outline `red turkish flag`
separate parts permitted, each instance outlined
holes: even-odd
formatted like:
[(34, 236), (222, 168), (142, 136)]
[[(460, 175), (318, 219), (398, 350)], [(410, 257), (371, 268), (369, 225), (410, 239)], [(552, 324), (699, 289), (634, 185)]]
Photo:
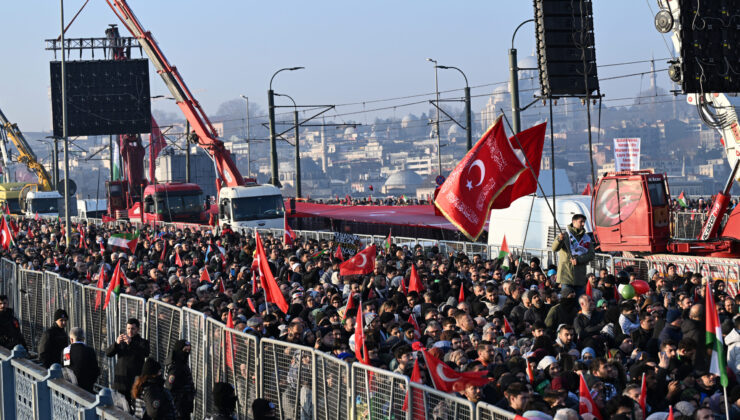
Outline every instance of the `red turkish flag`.
[[(105, 289), (106, 273), (104, 269), (105, 264), (101, 264), (100, 271), (98, 277), (98, 281), (96, 287), (100, 289)], [(95, 305), (96, 311), (100, 307), (102, 296), (103, 291), (96, 291), (96, 300)]]
[[(411, 376), (409, 380), (410, 382), (417, 383), (421, 384), (422, 382), (419, 365), (418, 363), (418, 359), (415, 359), (413, 368)], [(422, 392), (414, 392), (413, 398), (416, 405), (416, 401), (420, 401), (423, 396)], [(404, 411), (408, 410), (408, 404), (409, 392), (407, 391), (402, 409)]]
[(183, 265), (183, 263), (180, 257), (179, 250), (177, 253), (176, 251), (175, 263), (177, 266), (182, 267)]
[(514, 331), (510, 324), (505, 316), (504, 316), (503, 320), (504, 322), (503, 333), (505, 334), (509, 334), (509, 333), (513, 334), (514, 332)]
[(585, 294), (592, 298), (593, 298), (593, 294), (591, 282), (589, 281), (588, 280), (586, 286), (585, 290)]
[(344, 261), (345, 260), (340, 245), (338, 245), (334, 255), (334, 257), (340, 260), (340, 261)]
[[(469, 239), (475, 241), (483, 231), (492, 203), (509, 184), (513, 183), (526, 168), (515, 153), (504, 132), (500, 116), (493, 125), (459, 163), (442, 185), (434, 203), (441, 213)], [(500, 208), (508, 207), (512, 201), (503, 199), (499, 204)]]
[(584, 375), (580, 375), (579, 396), (579, 414), (590, 414), (600, 420), (604, 420), (598, 408), (595, 404), (591, 396), (590, 392), (583, 376)]
[(646, 407), (647, 403), (646, 402), (647, 396), (646, 377), (645, 373), (643, 373), (642, 378), (640, 394), (638, 402), (642, 410), (643, 414), (643, 418), (646, 418)]
[(409, 292), (414, 291), (420, 294), (423, 292), (424, 288), (423, 284), (420, 279), (418, 273), (414, 264), (412, 264), (408, 290)]
[(478, 386), (485, 386), (489, 381), (487, 377), (487, 371), (469, 372), (460, 372), (456, 371), (440, 360), (430, 354), (426, 349), (421, 349), (426, 360), (427, 366), (435, 388), (440, 391), (450, 393), (454, 391), (461, 391), (465, 385), (472, 384)]
[[(516, 138), (513, 136), (508, 139), (517, 156), (526, 156), (526, 159), (520, 157), (520, 160), (525, 166), (527, 161), (531, 164), (536, 175), (539, 176), (542, 155), (546, 129), (546, 122), (532, 127), (517, 134)], [(532, 172), (527, 169), (521, 173), (514, 183), (503, 190), (499, 196), (495, 198), (491, 208), (496, 209), (507, 208), (515, 199), (537, 192), (537, 180), (533, 177)], [(523, 150), (519, 147), (520, 142)]]
[(287, 216), (284, 216), (284, 243), (287, 245), (293, 245), (295, 238), (296, 240), (296, 235), (288, 223), (287, 218)]
[(258, 264), (262, 288), (264, 289), (266, 303), (269, 302), (276, 304), (283, 313), (287, 313), (289, 306), (284, 297), (270, 269), (268, 259), (266, 255), (262, 240), (258, 232), (255, 232), (256, 240), (256, 248), (258, 260)]
[(464, 285), (465, 284), (461, 283), (459, 293), (458, 299), (458, 303), (464, 302), (465, 298)]
[(409, 316), (408, 321), (413, 327), (419, 339), (421, 336), (421, 330), (412, 312)]
[(356, 320), (355, 331), (355, 355), (358, 361), (366, 365), (369, 365), (369, 359), (367, 355), (367, 350), (365, 346), (364, 334), (363, 321), (364, 321), (362, 311), (362, 303), (361, 301), (358, 307)]
[(362, 275), (371, 273), (374, 269), (376, 256), (377, 256), (377, 249), (375, 244), (366, 248), (359, 252), (354, 256), (340, 265), (340, 275), (344, 276), (349, 275)]
[(350, 291), (350, 295), (349, 295), (347, 304), (345, 308), (344, 315), (343, 319), (346, 319), (347, 315), (351, 309), (355, 308), (356, 306), (354, 299), (354, 293)]
[(7, 222), (4, 215), (2, 217), (2, 222), (0, 222), (0, 244), (4, 250), (8, 250), (12, 243), (12, 235)]

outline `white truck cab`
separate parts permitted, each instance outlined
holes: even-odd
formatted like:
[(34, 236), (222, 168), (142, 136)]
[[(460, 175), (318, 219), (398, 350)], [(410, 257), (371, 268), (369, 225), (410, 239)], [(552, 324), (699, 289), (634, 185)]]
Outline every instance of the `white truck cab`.
[(249, 228), (272, 229), (282, 229), (284, 225), (284, 215), (285, 211), (283, 197), (279, 189), (272, 185), (254, 185), (231, 187), (222, 187), (219, 193), (218, 211), (219, 219), (219, 226), (229, 225), (235, 231)]
[(58, 191), (36, 191), (30, 190), (25, 197), (25, 213), (26, 217), (34, 217), (37, 213), (39, 216), (56, 217), (60, 215), (59, 209), (63, 207), (62, 196)]

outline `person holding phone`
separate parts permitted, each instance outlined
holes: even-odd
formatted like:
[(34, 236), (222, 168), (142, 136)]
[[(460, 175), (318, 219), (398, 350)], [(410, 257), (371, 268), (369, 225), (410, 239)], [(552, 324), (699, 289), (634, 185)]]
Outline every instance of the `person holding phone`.
[(131, 318), (127, 321), (126, 328), (126, 332), (119, 335), (114, 343), (109, 346), (106, 350), (106, 356), (111, 357), (118, 356), (118, 360), (115, 367), (113, 383), (113, 389), (123, 394), (126, 398), (129, 404), (131, 410), (133, 410), (134, 399), (131, 395), (131, 390), (135, 379), (140, 373), (146, 359), (149, 355), (149, 341), (141, 337), (139, 333), (140, 324), (137, 318)]

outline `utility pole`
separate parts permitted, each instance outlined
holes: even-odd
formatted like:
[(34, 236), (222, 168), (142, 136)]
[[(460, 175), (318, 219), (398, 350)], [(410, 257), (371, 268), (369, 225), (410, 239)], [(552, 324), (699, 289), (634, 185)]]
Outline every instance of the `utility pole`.
[[(114, 172), (113, 163), (113, 136), (109, 134), (109, 150), (110, 154), (109, 161), (110, 173), (109, 177), (110, 181), (113, 181)], [(56, 140), (55, 142), (55, 150), (56, 148)], [(56, 173), (56, 168), (55, 171)]]
[(283, 71), (293, 71), (303, 69), (305, 67), (291, 67), (287, 68), (283, 68), (276, 71), (272, 76), (270, 80), (268, 92), (268, 113), (269, 121), (270, 143), (271, 165), (271, 177), (270, 184), (271, 184), (279, 188), (282, 186), (279, 180), (278, 165), (277, 150), (276, 141), (274, 99), (274, 92), (272, 88), (272, 82), (277, 74)]
[(520, 121), (519, 96), (518, 75), (517, 54), (517, 50), (512, 47), (509, 51), (509, 59), (510, 81), (509, 86), (510, 90), (512, 117), (512, 121), (515, 134), (521, 132)]
[(247, 169), (248, 177), (252, 178), (251, 177), (251, 154), (250, 133), (250, 129), (249, 106), (249, 98), (243, 94), (239, 96), (246, 101), (246, 134), (247, 156)]
[(466, 85), (464, 92), (465, 92), (465, 101), (466, 123), (466, 149), (469, 151), (472, 147), (472, 121), (471, 100), (470, 87)]
[(296, 187), (296, 198), (302, 197), (301, 182), (300, 150), (299, 142), (299, 117), (297, 107), (294, 111), (295, 135), (295, 167), (296, 173), (295, 177)]
[(65, 232), (66, 246), (69, 247), (71, 243), (70, 230), (69, 187), (69, 143), (67, 135), (66, 84), (64, 36), (65, 29), (64, 18), (64, 0), (60, 0), (61, 43), (61, 84), (62, 106), (62, 134), (64, 141), (64, 197), (65, 219)]
[(440, 123), (439, 100), (438, 73), (437, 68), (438, 64), (437, 60), (430, 58), (425, 59), (430, 62), (434, 63), (435, 73), (435, 81), (436, 103), (436, 119), (435, 124), (437, 140), (438, 152), (438, 175), (442, 175), (441, 158), (441, 140)]
[(53, 170), (52, 175), (53, 185), (54, 189), (57, 189), (59, 184), (59, 171), (58, 166), (59, 168), (58, 155), (58, 137), (52, 135), (53, 139), (53, 147), (52, 160)]
[(190, 126), (189, 121), (186, 121), (185, 145), (185, 150), (186, 154), (185, 155), (186, 159), (185, 170), (185, 182), (190, 184), (190, 161), (191, 155), (190, 148), (191, 150), (190, 143)]

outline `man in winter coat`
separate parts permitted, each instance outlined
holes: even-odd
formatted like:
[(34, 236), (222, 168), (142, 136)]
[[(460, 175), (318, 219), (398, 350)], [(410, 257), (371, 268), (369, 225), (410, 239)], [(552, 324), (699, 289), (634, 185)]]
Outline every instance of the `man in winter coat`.
[(572, 223), (567, 226), (567, 232), (561, 232), (556, 238), (552, 245), (552, 250), (558, 253), (559, 260), (557, 274), (557, 282), (563, 285), (570, 285), (576, 290), (576, 297), (585, 293), (585, 287), (587, 280), (586, 271), (588, 264), (595, 256), (594, 246), (590, 236), (586, 232), (584, 227), (587, 217), (581, 214), (577, 214), (572, 217)]
[(84, 343), (85, 338), (84, 331), (80, 327), (76, 327), (71, 330), (69, 337), (71, 344), (63, 349), (62, 359), (65, 368), (69, 368), (74, 374), (79, 387), (89, 392), (93, 393), (93, 387), (100, 373), (95, 351)]
[(145, 360), (149, 354), (149, 344), (148, 340), (142, 338), (139, 334), (140, 325), (138, 319), (132, 318), (127, 321), (126, 329), (126, 333), (118, 336), (115, 343), (111, 344), (106, 350), (106, 356), (111, 357), (118, 356), (118, 360), (114, 372), (113, 389), (123, 394), (131, 407), (133, 402), (131, 395), (131, 388), (136, 377), (141, 371)]
[(195, 388), (191, 370), (188, 363), (191, 350), (191, 346), (188, 341), (181, 339), (175, 343), (166, 361), (165, 386), (170, 392), (174, 401), (177, 419), (189, 419), (193, 410), (193, 403), (195, 396)]
[(740, 315), (736, 315), (733, 319), (734, 325), (734, 329), (725, 337), (725, 341), (728, 347), (727, 364), (732, 370), (736, 377), (740, 377)]
[(0, 346), (7, 348), (8, 350), (12, 350), (17, 345), (21, 345), (25, 348), (27, 348), (26, 343), (20, 329), (20, 325), (18, 321), (14, 316), (13, 311), (8, 304), (8, 299), (6, 295), (0, 295)]
[(48, 369), (54, 363), (62, 364), (62, 352), (69, 342), (67, 332), (64, 330), (67, 324), (68, 316), (66, 311), (62, 309), (57, 309), (54, 314), (54, 324), (42, 334), (38, 347), (39, 357), (44, 367)]

